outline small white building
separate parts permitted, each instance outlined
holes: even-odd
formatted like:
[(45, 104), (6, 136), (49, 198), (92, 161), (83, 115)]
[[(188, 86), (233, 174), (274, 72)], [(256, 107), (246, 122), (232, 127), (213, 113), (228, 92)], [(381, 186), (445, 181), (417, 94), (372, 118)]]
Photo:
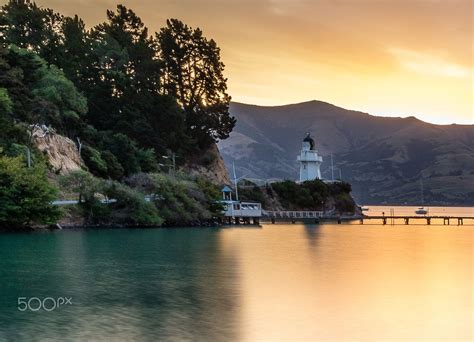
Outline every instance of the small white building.
[(253, 202), (245, 202), (237, 200), (232, 200), (232, 190), (228, 186), (224, 186), (222, 190), (222, 199), (220, 202), (224, 208), (224, 215), (229, 218), (235, 219), (242, 218), (249, 218), (257, 219), (262, 216), (262, 210), (261, 203)]
[(299, 181), (302, 182), (310, 180), (321, 179), (320, 166), (322, 162), (322, 158), (315, 149), (315, 143), (308, 132), (303, 141), (301, 151), (297, 158), (297, 159), (300, 164), (300, 174)]

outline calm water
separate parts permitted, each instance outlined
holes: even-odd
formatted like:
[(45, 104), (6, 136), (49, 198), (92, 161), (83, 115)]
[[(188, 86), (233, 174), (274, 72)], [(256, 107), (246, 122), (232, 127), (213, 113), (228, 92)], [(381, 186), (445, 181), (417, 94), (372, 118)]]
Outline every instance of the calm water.
[[(398, 341), (473, 340), (473, 248), (474, 226), (438, 226), (325, 225), (317, 226), (288, 225), (266, 225), (260, 228), (59, 231), (51, 233), (17, 234), (0, 234), (0, 340), (115, 340), (282, 341), (310, 340), (315, 341)], [(72, 297), (72, 305), (64, 305), (52, 311), (22, 312), (17, 309), (17, 297)]]
[[(474, 207), (445, 207), (427, 206), (423, 207), (428, 211), (427, 215), (436, 216), (453, 216), (474, 217)], [(363, 213), (367, 215), (380, 215), (384, 212), (388, 216), (391, 212), (392, 209), (395, 216), (409, 215), (416, 216), (415, 211), (420, 207), (412, 206), (368, 206), (369, 210)]]

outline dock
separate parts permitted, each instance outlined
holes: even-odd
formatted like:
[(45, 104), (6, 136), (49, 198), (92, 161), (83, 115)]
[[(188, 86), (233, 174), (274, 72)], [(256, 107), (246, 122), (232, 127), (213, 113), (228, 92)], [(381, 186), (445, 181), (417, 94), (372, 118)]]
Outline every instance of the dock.
[(422, 222), (428, 225), (434, 224), (451, 225), (451, 223), (460, 226), (464, 225), (464, 221), (469, 225), (474, 225), (474, 217), (468, 216), (457, 216), (423, 215), (369, 215), (365, 215), (359, 219), (361, 225), (365, 223), (363, 222), (370, 221), (378, 221), (384, 225), (390, 224), (392, 225), (397, 224), (400, 222), (403, 224), (408, 225), (412, 223)]
[(424, 224), (429, 225), (434, 224), (447, 226), (452, 225), (462, 226), (465, 225), (474, 225), (474, 216), (458, 216), (436, 215), (339, 215), (333, 212), (313, 211), (262, 211), (261, 221), (271, 223), (289, 223), (318, 224), (326, 222), (333, 222), (339, 224), (353, 222), (358, 222), (362, 224), (369, 222), (374, 224), (391, 225), (397, 225)]

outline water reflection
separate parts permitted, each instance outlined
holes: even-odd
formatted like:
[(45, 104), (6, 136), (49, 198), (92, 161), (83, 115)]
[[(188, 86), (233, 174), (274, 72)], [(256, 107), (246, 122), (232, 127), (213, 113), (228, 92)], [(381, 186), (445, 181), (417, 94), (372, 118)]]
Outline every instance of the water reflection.
[[(181, 229), (133, 230), (65, 231), (48, 234), (0, 234), (0, 340), (36, 339), (127, 340), (277, 341), (403, 340), (473, 340), (473, 243), (474, 231), (473, 227), (352, 225), (269, 225), (259, 229)], [(71, 296), (75, 305), (52, 312), (19, 312), (16, 308), (17, 296)]]
[[(144, 230), (138, 232), (110, 230), (106, 231), (89, 231), (63, 232), (41, 236), (35, 235), (13, 236), (0, 246), (3, 251), (10, 250), (10, 256), (2, 255), (3, 279), (8, 279), (8, 284), (1, 284), (0, 339), (61, 339), (65, 337), (88, 340), (99, 339), (127, 340), (170, 339), (188, 340), (200, 337), (206, 340), (238, 340), (238, 266), (230, 253), (219, 248), (219, 235), (216, 231)], [(61, 308), (52, 312), (19, 312), (16, 308), (17, 296), (55, 297), (64, 296), (73, 297), (73, 306)]]
[(310, 246), (313, 247), (315, 247), (318, 239), (320, 235), (320, 226), (318, 225), (305, 225), (304, 228), (305, 233)]

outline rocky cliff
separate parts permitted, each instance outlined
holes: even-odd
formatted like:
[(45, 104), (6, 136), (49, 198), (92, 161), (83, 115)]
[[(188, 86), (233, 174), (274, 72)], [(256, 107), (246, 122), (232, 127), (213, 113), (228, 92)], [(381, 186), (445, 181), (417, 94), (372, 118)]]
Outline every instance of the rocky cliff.
[(54, 173), (62, 174), (62, 175), (72, 171), (81, 169), (85, 167), (84, 163), (74, 142), (68, 138), (58, 134), (52, 129), (46, 127), (36, 126), (32, 130), (32, 138), (36, 147), (46, 155)]
[(221, 185), (226, 184), (230, 184), (231, 182), (229, 174), (223, 159), (216, 144), (212, 144), (203, 154), (196, 156), (191, 160), (184, 166), (183, 171), (188, 173), (193, 176), (200, 176), (205, 178), (215, 184)]

